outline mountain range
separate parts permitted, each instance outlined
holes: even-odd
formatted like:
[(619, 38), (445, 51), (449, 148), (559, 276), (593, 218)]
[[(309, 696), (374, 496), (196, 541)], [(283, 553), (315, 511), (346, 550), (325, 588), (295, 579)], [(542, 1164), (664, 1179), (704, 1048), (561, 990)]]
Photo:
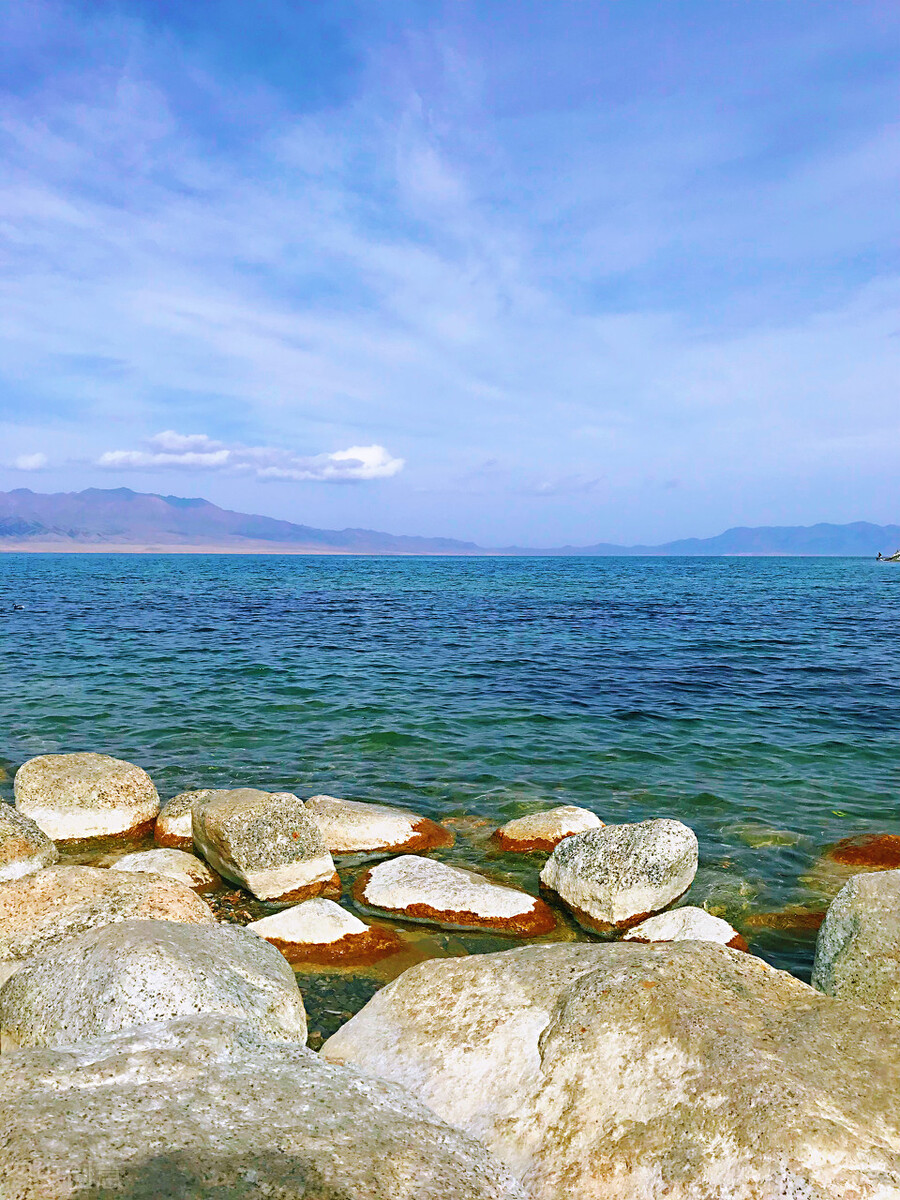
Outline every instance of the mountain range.
[(245, 552), (466, 555), (615, 556), (827, 555), (874, 556), (879, 552), (890, 553), (900, 545), (900, 525), (878, 525), (866, 522), (806, 526), (736, 527), (709, 539), (690, 538), (657, 545), (622, 546), (609, 543), (541, 549), (522, 547), (485, 548), (474, 543), (449, 538), (394, 535), (365, 529), (325, 530), (268, 517), (228, 511), (205, 500), (138, 493), (127, 488), (107, 489), (90, 488), (76, 493), (41, 494), (22, 488), (0, 494), (0, 550), (86, 551)]

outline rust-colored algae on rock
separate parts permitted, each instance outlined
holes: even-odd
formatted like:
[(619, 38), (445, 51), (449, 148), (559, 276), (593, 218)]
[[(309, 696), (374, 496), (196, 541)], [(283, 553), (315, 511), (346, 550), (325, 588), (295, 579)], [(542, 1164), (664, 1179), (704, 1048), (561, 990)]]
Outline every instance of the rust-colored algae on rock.
[(863, 834), (844, 839), (829, 848), (826, 853), (828, 858), (842, 865), (857, 866), (864, 870), (888, 870), (900, 868), (900, 835), (892, 834)]
[(317, 965), (345, 965), (359, 966), (369, 964), (396, 953), (402, 949), (401, 939), (395, 931), (382, 927), (370, 926), (366, 932), (348, 934), (334, 942), (325, 944), (297, 943), (273, 937), (265, 938), (292, 963), (305, 963)]
[(803, 909), (786, 909), (779, 911), (748, 914), (742, 922), (750, 928), (768, 929), (792, 932), (814, 932), (818, 930), (825, 918), (826, 910), (814, 911)]

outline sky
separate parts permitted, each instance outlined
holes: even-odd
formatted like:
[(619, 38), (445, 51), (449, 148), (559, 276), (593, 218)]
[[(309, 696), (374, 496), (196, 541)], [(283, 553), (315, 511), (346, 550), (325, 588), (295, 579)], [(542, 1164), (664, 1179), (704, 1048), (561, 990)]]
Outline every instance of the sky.
[(900, 262), (898, 258), (900, 6), (868, 0), (335, 0), (0, 2), (0, 490), (64, 491), (113, 486), (190, 497), (332, 529), (353, 526), (528, 546), (653, 543), (745, 525), (900, 520)]

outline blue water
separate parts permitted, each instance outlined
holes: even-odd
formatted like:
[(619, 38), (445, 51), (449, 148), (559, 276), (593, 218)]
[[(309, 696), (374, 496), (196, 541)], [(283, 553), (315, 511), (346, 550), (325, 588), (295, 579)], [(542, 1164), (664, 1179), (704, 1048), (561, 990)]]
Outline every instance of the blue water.
[[(900, 692), (896, 671), (900, 569), (859, 559), (384, 559), (355, 557), (51, 555), (0, 554), (0, 634), (3, 652), (0, 694), (0, 791), (11, 798), (11, 774), (22, 761), (38, 753), (93, 749), (138, 762), (150, 772), (164, 797), (190, 787), (243, 785), (397, 802), (458, 823), (455, 861), (491, 866), (482, 832), (501, 820), (553, 803), (589, 806), (607, 823), (671, 815), (693, 826), (701, 842), (701, 870), (691, 897), (734, 921), (769, 960), (806, 975), (815, 935), (749, 930), (745, 921), (755, 913), (823, 903), (832, 885), (816, 877), (816, 861), (829, 842), (863, 831), (900, 832), (897, 771)], [(535, 891), (540, 859), (505, 859), (494, 868)]]

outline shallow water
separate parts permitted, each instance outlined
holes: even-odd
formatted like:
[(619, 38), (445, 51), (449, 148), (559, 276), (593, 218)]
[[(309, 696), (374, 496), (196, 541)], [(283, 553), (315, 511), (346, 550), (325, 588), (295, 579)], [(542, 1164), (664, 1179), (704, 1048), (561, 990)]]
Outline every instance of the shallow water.
[[(788, 907), (821, 908), (836, 880), (814, 867), (824, 845), (867, 830), (900, 833), (896, 778), (900, 693), (895, 670), (900, 569), (858, 559), (386, 559), (349, 557), (16, 555), (0, 554), (0, 793), (11, 799), (13, 769), (34, 754), (92, 748), (137, 762), (152, 774), (163, 798), (192, 787), (249, 785), (307, 795), (319, 792), (403, 804), (452, 823), (458, 844), (440, 856), (486, 869), (535, 891), (543, 856), (494, 855), (485, 842), (495, 823), (537, 808), (568, 802), (592, 808), (606, 823), (670, 815), (693, 826), (701, 842), (701, 871), (689, 897), (731, 920), (765, 958), (808, 979), (815, 932), (755, 929), (747, 918)], [(366, 978), (317, 974), (305, 983), (336, 1014), (358, 1007), (354, 995), (378, 984), (376, 968)], [(422, 955), (498, 948), (502, 938), (410, 931)]]

